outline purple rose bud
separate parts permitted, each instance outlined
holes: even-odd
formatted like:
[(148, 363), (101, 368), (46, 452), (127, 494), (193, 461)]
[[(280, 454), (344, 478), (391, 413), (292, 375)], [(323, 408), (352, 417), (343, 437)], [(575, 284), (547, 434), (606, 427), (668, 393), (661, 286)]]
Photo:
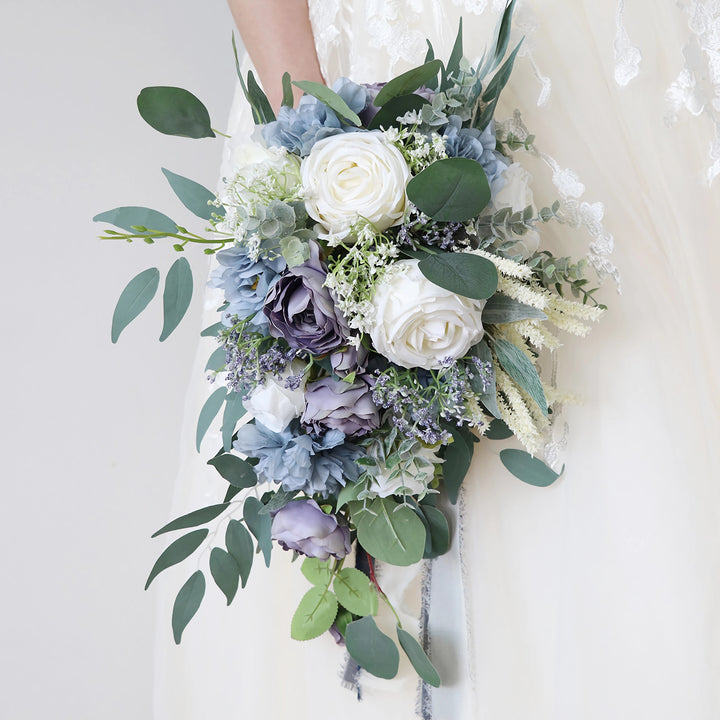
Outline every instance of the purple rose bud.
[(330, 355), (330, 359), (331, 365), (335, 373), (343, 377), (351, 372), (365, 371), (368, 357), (368, 351), (364, 346), (360, 345), (358, 349), (351, 345), (342, 350), (334, 352)]
[(305, 396), (306, 407), (301, 421), (319, 434), (329, 429), (340, 430), (347, 436), (364, 434), (379, 427), (380, 421), (379, 411), (372, 399), (372, 379), (368, 376), (359, 376), (351, 383), (329, 377), (307, 384)]
[(339, 559), (344, 557), (351, 551), (350, 532), (348, 528), (339, 524), (335, 515), (325, 513), (313, 499), (292, 500), (282, 508), (272, 514), (272, 537), (286, 550), (294, 550), (306, 556), (326, 560), (331, 556)]
[(292, 348), (306, 350), (317, 355), (323, 355), (346, 344), (349, 329), (343, 316), (337, 308), (329, 290), (323, 286), (327, 273), (319, 258), (319, 245), (310, 241), (311, 258), (306, 262), (288, 269), (277, 281), (267, 294), (263, 311), (268, 318), (270, 334), (285, 339)]

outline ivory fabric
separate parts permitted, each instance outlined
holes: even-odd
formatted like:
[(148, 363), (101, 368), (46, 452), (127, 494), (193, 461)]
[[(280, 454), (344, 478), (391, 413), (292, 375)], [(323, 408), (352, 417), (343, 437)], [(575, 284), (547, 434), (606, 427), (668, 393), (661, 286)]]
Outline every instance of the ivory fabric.
[[(562, 478), (548, 489), (533, 488), (511, 477), (498, 460), (503, 443), (482, 440), (464, 486), (462, 507), (451, 511), (454, 529), (453, 551), (432, 563), (430, 623), (432, 657), (446, 682), (432, 697), (424, 715), (439, 720), (714, 720), (720, 716), (720, 386), (716, 364), (720, 349), (716, 293), (720, 253), (720, 179), (714, 182), (716, 106), (720, 112), (720, 8), (717, 2), (537, 0), (518, 3), (513, 40), (526, 39), (496, 117), (509, 119), (518, 108), (541, 156), (515, 155), (535, 176), (535, 200), (540, 206), (562, 196), (580, 227), (544, 226), (543, 237), (558, 253), (589, 257), (607, 279), (601, 296), (611, 309), (587, 339), (568, 338), (559, 352), (558, 386), (583, 396), (584, 403), (567, 407), (558, 427), (569, 425)], [(156, 583), (159, 606), (156, 672), (156, 719), (415, 719), (419, 683), (406, 663), (392, 682), (360, 675), (361, 702), (340, 684), (343, 654), (328, 636), (303, 644), (289, 639), (290, 619), (308, 584), (286, 553), (276, 550), (269, 571), (258, 565), (230, 608), (210, 584), (201, 608), (176, 648), (169, 627), (174, 590), (190, 574), (183, 569)], [(380, 82), (421, 62), (430, 37), (438, 57), (447, 58), (462, 14), (467, 57), (480, 56), (504, 4), (493, 0), (309, 0), (320, 64), (329, 83), (342, 74), (360, 82)], [(203, 454), (194, 452), (194, 424), (204, 396), (202, 369), (213, 344), (199, 350), (196, 385), (189, 395), (184, 455), (173, 510), (177, 514), (218, 501), (223, 485), (203, 463), (218, 444), (217, 436), (206, 439)], [(406, 629), (417, 629), (423, 565), (407, 569), (387, 568), (379, 581), (400, 607)], [(252, 120), (238, 97), (231, 120), (234, 145), (252, 134)], [(208, 325), (218, 298), (208, 295)]]

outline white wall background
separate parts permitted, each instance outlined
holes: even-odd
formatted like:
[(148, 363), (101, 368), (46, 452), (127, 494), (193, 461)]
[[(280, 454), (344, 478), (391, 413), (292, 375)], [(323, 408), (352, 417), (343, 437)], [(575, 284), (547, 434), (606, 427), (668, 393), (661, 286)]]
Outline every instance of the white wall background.
[[(110, 318), (119, 293), (132, 275), (153, 264), (165, 272), (176, 255), (170, 248), (99, 241), (92, 215), (121, 204), (149, 205), (193, 226), (160, 172), (161, 165), (214, 188), (222, 149), (220, 140), (193, 141), (159, 135), (141, 121), (134, 100), (143, 85), (179, 85), (196, 93), (208, 106), (215, 128), (224, 128), (234, 87), (234, 67), (230, 42), (232, 20), (223, 0), (126, 0), (114, 4), (106, 0), (1, 0), (0, 9), (0, 193), (2, 224), (0, 303), (0, 568), (0, 716), (9, 720), (108, 720), (151, 717), (155, 598), (142, 587), (160, 547), (149, 540), (150, 534), (168, 519), (174, 477), (177, 470), (181, 416), (199, 324), (199, 295), (182, 327), (162, 345), (156, 341), (162, 324), (160, 299), (124, 333), (116, 347), (110, 344)], [(193, 252), (199, 282), (205, 257)]]

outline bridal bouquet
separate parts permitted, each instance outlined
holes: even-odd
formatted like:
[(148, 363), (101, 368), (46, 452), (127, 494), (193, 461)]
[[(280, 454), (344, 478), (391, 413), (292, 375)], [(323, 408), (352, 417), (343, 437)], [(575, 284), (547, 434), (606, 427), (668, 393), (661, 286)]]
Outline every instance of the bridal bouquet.
[[(290, 76), (283, 77), (284, 103), (276, 117), (252, 74), (240, 78), (260, 132), (236, 154), (236, 169), (217, 196), (185, 177), (163, 170), (182, 203), (207, 223), (205, 235), (193, 234), (156, 210), (119, 207), (94, 218), (118, 227), (103, 236), (148, 242), (173, 237), (177, 251), (199, 242), (218, 260), (209, 284), (225, 292), (218, 322), (202, 334), (215, 336), (220, 346), (209, 362), (213, 377), (225, 380), (203, 406), (198, 425), (198, 445), (222, 409), (222, 448), (208, 461), (229, 484), (223, 501), (173, 520), (155, 535), (193, 528), (170, 544), (153, 567), (147, 582), (202, 548), (209, 550), (209, 572), (229, 604), (247, 580), (258, 553), (269, 567), (273, 545), (305, 557), (299, 568), (311, 585), (292, 618), (291, 637), (305, 641), (330, 631), (360, 666), (379, 677), (394, 677), (399, 663), (398, 645), (375, 624), (379, 601), (390, 603), (374, 575), (374, 561), (404, 566), (445, 553), (451, 540), (447, 520), (435, 501), (441, 489), (454, 504), (478, 440), (516, 437), (524, 449), (504, 449), (499, 456), (509, 471), (530, 484), (549, 486), (559, 475), (540, 459), (559, 392), (539, 375), (539, 354), (560, 344), (551, 326), (583, 336), (602, 311), (583, 277), (583, 264), (554, 256), (539, 243), (543, 224), (563, 220), (559, 203), (536, 209), (527, 171), (512, 158), (515, 150), (532, 148), (532, 136), (518, 137), (493, 120), (498, 97), (509, 79), (519, 45), (506, 58), (513, 4), (509, 3), (482, 62), (474, 68), (463, 58), (461, 30), (447, 64), (435, 59), (431, 45), (422, 65), (385, 83), (364, 86), (342, 78), (331, 89), (312, 82), (293, 83), (307, 93), (294, 108)], [(179, 88), (153, 87), (142, 90), (137, 102), (144, 120), (163, 133), (193, 137), (214, 136), (207, 111), (198, 98)], [(182, 256), (170, 269), (165, 280), (163, 341), (181, 321), (192, 295), (192, 273)], [(112, 341), (151, 300), (159, 285), (159, 271), (153, 267), (134, 278), (123, 292), (113, 318)], [(201, 603), (206, 585), (204, 571), (196, 570), (179, 590), (171, 620), (176, 643)], [(417, 640), (397, 622), (396, 639), (421, 677), (435, 686), (441, 680)], [(209, 537), (208, 523), (221, 523)]]

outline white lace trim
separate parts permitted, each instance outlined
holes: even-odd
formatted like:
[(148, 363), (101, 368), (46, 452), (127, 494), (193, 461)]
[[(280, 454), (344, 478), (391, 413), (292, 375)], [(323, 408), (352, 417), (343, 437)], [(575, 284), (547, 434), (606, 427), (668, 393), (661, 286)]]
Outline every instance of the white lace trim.
[(624, 0), (619, 0), (616, 13), (616, 33), (614, 43), (614, 51), (615, 67), (614, 76), (616, 83), (620, 86), (625, 86), (638, 75), (642, 56), (639, 48), (631, 44), (628, 34), (624, 26), (623, 20), (624, 6)]

